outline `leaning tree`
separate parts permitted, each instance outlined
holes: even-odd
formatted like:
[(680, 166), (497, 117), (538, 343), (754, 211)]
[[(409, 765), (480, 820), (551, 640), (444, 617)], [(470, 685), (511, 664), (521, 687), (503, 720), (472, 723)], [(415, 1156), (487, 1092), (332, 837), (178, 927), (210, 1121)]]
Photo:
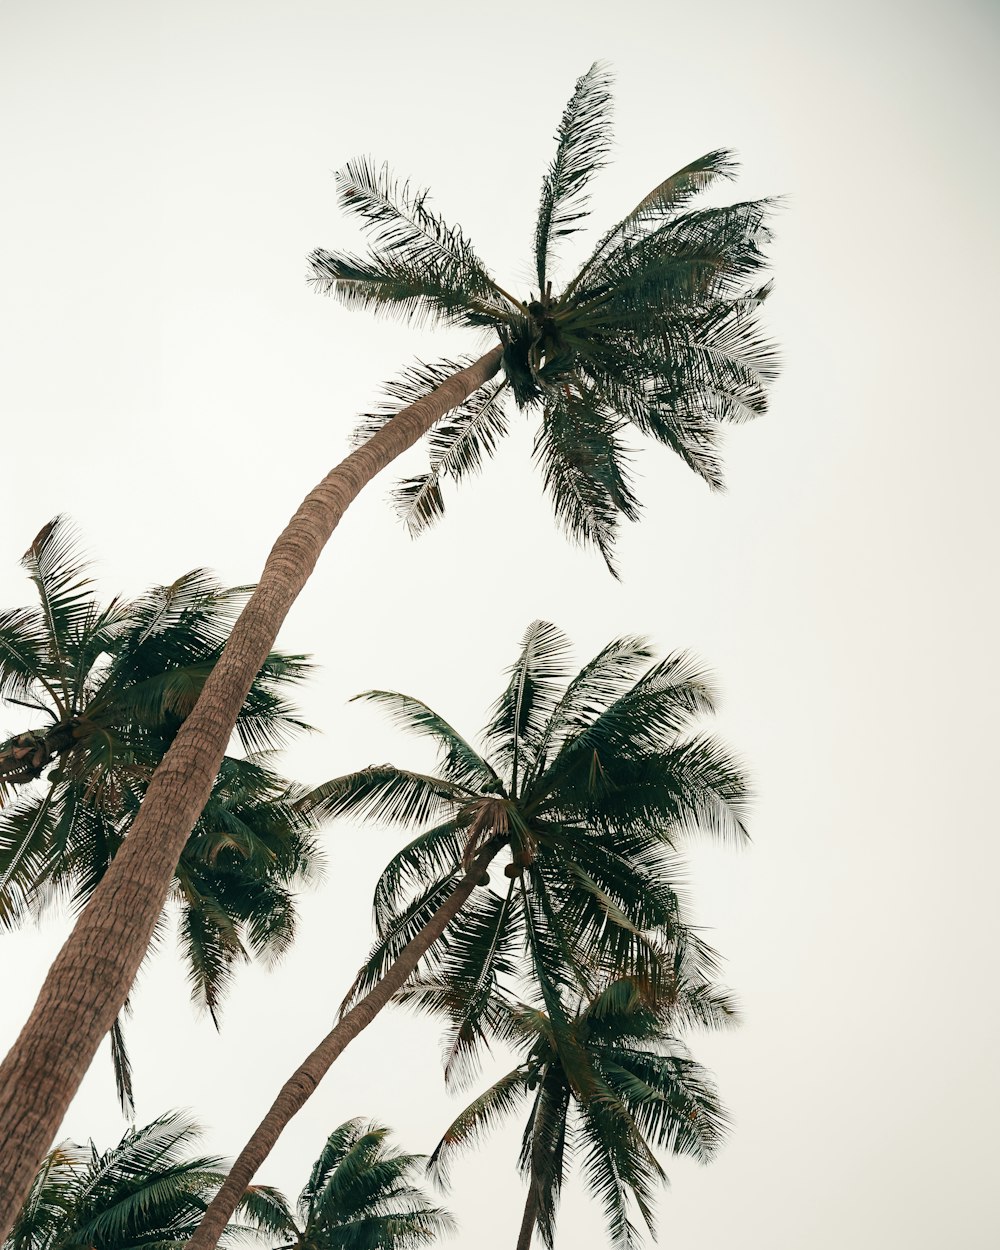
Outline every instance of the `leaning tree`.
[(313, 279), (349, 303), (489, 332), (497, 341), (484, 355), (448, 374), (432, 369), (425, 383), (408, 376), (400, 407), (309, 493), (271, 550), (257, 585), (191, 715), (158, 769), (125, 845), (46, 977), (33, 1012), (0, 1070), (0, 1229), (6, 1228), (97, 1047), (119, 1011), (145, 953), (184, 841), (207, 800), (240, 705), (329, 537), (352, 501), (372, 478), (450, 412), (455, 416), (433, 452), (430, 480), (404, 488), (410, 515), (417, 519), (439, 511), (439, 481), (470, 469), (495, 440), (502, 398), (493, 387), (477, 394), (499, 375), (515, 406), (539, 418), (535, 452), (559, 516), (573, 535), (596, 544), (610, 561), (616, 520), (635, 516), (639, 505), (626, 471), (625, 428), (665, 443), (709, 482), (718, 482), (716, 438), (720, 424), (760, 413), (775, 357), (757, 329), (768, 201), (751, 201), (720, 207), (692, 207), (698, 192), (735, 172), (729, 152), (711, 151), (661, 182), (601, 238), (574, 277), (558, 286), (551, 268), (556, 248), (585, 218), (590, 177), (605, 163), (610, 141), (610, 79), (598, 65), (579, 80), (559, 124), (555, 157), (545, 174), (534, 240), (537, 287), (519, 298), (493, 281), (464, 234), (429, 209), (426, 196), (359, 162), (347, 166), (340, 177), (340, 200), (370, 231), (370, 255), (358, 257), (323, 251), (313, 254)]

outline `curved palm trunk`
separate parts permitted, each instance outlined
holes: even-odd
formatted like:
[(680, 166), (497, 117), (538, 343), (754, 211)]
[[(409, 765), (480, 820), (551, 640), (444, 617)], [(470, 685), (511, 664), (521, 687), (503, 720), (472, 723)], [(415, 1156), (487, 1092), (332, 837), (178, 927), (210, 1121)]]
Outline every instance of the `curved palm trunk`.
[(166, 897), (171, 877), (188, 835), (210, 793), (242, 702), (273, 643), (288, 611), (307, 580), (329, 536), (352, 501), (373, 477), (429, 430), (434, 423), (492, 377), (499, 368), (502, 348), (497, 347), (395, 417), (361, 447), (352, 452), (307, 496), (271, 550), (256, 590), (242, 613), (196, 704), (155, 772), (131, 831), (51, 968), (26, 1026), (0, 1069), (0, 1240), (6, 1235), (83, 1076), (130, 989)]
[(351, 1041), (368, 1026), (415, 969), (420, 959), (439, 937), (467, 900), (484, 872), (503, 844), (503, 839), (494, 839), (480, 851), (455, 889), (432, 917), (404, 948), (380, 982), (345, 1015), (283, 1085), (270, 1109), (234, 1163), (224, 1184), (210, 1205), (186, 1250), (212, 1250), (259, 1168), (275, 1145), (283, 1129), (308, 1099), (333, 1063)]

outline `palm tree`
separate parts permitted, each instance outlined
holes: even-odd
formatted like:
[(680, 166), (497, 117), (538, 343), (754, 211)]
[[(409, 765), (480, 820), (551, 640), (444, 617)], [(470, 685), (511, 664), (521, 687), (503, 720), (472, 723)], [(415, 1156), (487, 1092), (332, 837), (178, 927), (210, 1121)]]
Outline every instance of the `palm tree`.
[(247, 1194), (246, 1211), (262, 1230), (282, 1240), (277, 1250), (405, 1250), (430, 1243), (455, 1228), (449, 1212), (432, 1205), (413, 1182), (413, 1175), (424, 1161), (424, 1156), (405, 1154), (388, 1146), (388, 1128), (356, 1118), (339, 1126), (328, 1138), (293, 1211), (285, 1199), (273, 1190), (255, 1190)]
[[(364, 159), (350, 162), (337, 174), (341, 205), (372, 235), (371, 253), (363, 258), (319, 249), (310, 256), (313, 284), (349, 305), (496, 334), (502, 345), (500, 377), (485, 384), (430, 434), (430, 471), (397, 486), (396, 505), (407, 526), (416, 532), (443, 514), (442, 479), (459, 479), (479, 469), (508, 429), (507, 401), (538, 418), (534, 453), (559, 522), (572, 538), (597, 546), (611, 570), (617, 521), (637, 518), (640, 507), (630, 480), (625, 430), (668, 447), (715, 490), (723, 485), (717, 442), (722, 424), (751, 418), (767, 410), (766, 384), (775, 375), (777, 358), (755, 321), (769, 288), (753, 285), (763, 266), (762, 246), (769, 238), (764, 219), (774, 201), (750, 201), (719, 207), (688, 208), (699, 192), (737, 171), (731, 151), (708, 152), (658, 185), (627, 216), (603, 235), (576, 274), (553, 291), (557, 247), (583, 228), (591, 176), (605, 164), (611, 143), (609, 75), (596, 64), (578, 82), (558, 129), (556, 155), (545, 176), (533, 245), (537, 290), (520, 299), (494, 281), (461, 230), (449, 226), (428, 207), (428, 195)], [(355, 436), (361, 445), (398, 413), (472, 360), (413, 365), (388, 388), (387, 402), (362, 419)]]
[(538, 289), (527, 301), (505, 293), (489, 278), (460, 229), (447, 227), (420, 196), (395, 187), (390, 178), (356, 163), (345, 170), (340, 199), (374, 231), (372, 256), (360, 259), (321, 252), (314, 257), (315, 279), (348, 301), (487, 330), (499, 340), (484, 355), (447, 376), (432, 369), (428, 389), (404, 394), (402, 406), (311, 491), (271, 550), (258, 583), (201, 695), (156, 773), (126, 844), (49, 972), (34, 1011), (0, 1071), (0, 1226), (6, 1227), (103, 1034), (111, 1027), (148, 946), (181, 849), (209, 794), (241, 705), (276, 638), (278, 630), (347, 507), (375, 475), (453, 410), (452, 433), (442, 435), (429, 482), (411, 492), (414, 518), (436, 509), (437, 480), (475, 467), (500, 419), (497, 393), (486, 391), (469, 410), (460, 407), (500, 372), (517, 404), (543, 413), (536, 453), (561, 519), (572, 533), (596, 544), (610, 561), (615, 519), (636, 515), (638, 505), (627, 479), (621, 432), (626, 423), (666, 444), (710, 481), (719, 476), (713, 444), (718, 422), (751, 415), (763, 408), (763, 385), (773, 370), (774, 358), (755, 330), (766, 204), (758, 201), (720, 209), (688, 209), (693, 195), (734, 170), (728, 153), (711, 152), (662, 182), (604, 236), (573, 280), (554, 296), (550, 274), (553, 249), (578, 227), (585, 213), (588, 181), (605, 160), (609, 142), (607, 76), (596, 66), (580, 79), (559, 126), (555, 157), (544, 178), (535, 242)]
[[(141, 1250), (180, 1250), (224, 1176), (218, 1157), (190, 1155), (199, 1126), (177, 1112), (165, 1115), (143, 1127), (130, 1129), (116, 1147), (100, 1153), (91, 1141), (86, 1146), (64, 1141), (45, 1158), (31, 1185), (28, 1195), (1, 1250)], [(224, 1233), (223, 1245), (232, 1246), (249, 1227), (232, 1227)]]
[[(611, 1244), (628, 1250), (637, 1245), (637, 1233), (629, 1214), (628, 1195), (632, 1196), (649, 1231), (654, 1232), (653, 1187), (666, 1178), (654, 1150), (664, 1150), (708, 1161), (721, 1143), (726, 1119), (709, 1074), (690, 1058), (684, 1045), (670, 1033), (678, 1020), (677, 1002), (657, 1008), (631, 979), (619, 979), (579, 1005), (566, 1030), (557, 1029), (545, 1012), (521, 1003), (504, 1009), (503, 1036), (524, 1054), (523, 1061), (476, 1098), (451, 1124), (431, 1157), (431, 1169), (446, 1183), (452, 1157), (530, 1100), (530, 1110), (521, 1145), (519, 1168), (529, 1183), (516, 1250), (528, 1250), (536, 1228), (549, 1250), (554, 1244), (556, 1208), (566, 1173), (573, 1159), (580, 1159), (590, 1191), (602, 1200)], [(694, 1003), (695, 1015), (704, 1022), (707, 997), (699, 990)], [(724, 996), (714, 1014), (715, 1024), (732, 1018)]]
[[(130, 601), (98, 602), (75, 532), (65, 518), (55, 518), (35, 539), (23, 561), (38, 594), (38, 606), (0, 612), (0, 697), (22, 718), (29, 712), (34, 723), (0, 743), (0, 835), (0, 926), (12, 927), (60, 898), (81, 909), (104, 877), (141, 802), (152, 773), (197, 698), (245, 592), (224, 588), (200, 569)], [(248, 694), (235, 727), (244, 747), (258, 753), (247, 759), (225, 756), (209, 800), (175, 866), (172, 895), (180, 910), (180, 935), (195, 998), (217, 1020), (218, 1007), (236, 962), (254, 955), (273, 960), (288, 946), (296, 926), (293, 889), (317, 864), (309, 817), (296, 805), (289, 784), (267, 767), (263, 750), (276, 748), (295, 730), (306, 728), (295, 716), (282, 688), (308, 673), (304, 657), (272, 653)], [(119, 1017), (112, 1029), (112, 1054), (121, 1102), (129, 1114), (132, 1108), (130, 1069)]]
[[(717, 741), (693, 727), (714, 705), (712, 692), (692, 658), (679, 653), (657, 662), (642, 638), (615, 639), (568, 681), (567, 640), (552, 624), (537, 621), (529, 627), (506, 688), (493, 709), (482, 754), (423, 702), (395, 692), (375, 691), (359, 696), (384, 705), (399, 724), (436, 742), (442, 767), (432, 776), (383, 764), (331, 780), (308, 794), (303, 804), (321, 816), (365, 816), (404, 825), (430, 824), (393, 858), (377, 883), (374, 907), (378, 941), (350, 990), (337, 1025), (289, 1078), (241, 1154), (192, 1241), (190, 1250), (210, 1250), (238, 1200), (293, 1115), (299, 1110), (342, 1050), (405, 985), (408, 997), (445, 1015), (450, 1025), (445, 1071), (459, 1077), (467, 1070), (483, 1038), (495, 1029), (507, 983), (527, 982), (536, 987), (565, 1049), (575, 1045), (563, 1000), (574, 992), (594, 993), (611, 975), (632, 977), (650, 996), (675, 1000), (681, 981), (704, 983), (713, 969), (713, 955), (687, 927), (674, 885), (679, 869), (675, 847), (685, 833), (700, 831), (739, 841), (745, 837), (746, 784), (740, 767)], [(502, 850), (507, 857), (504, 892), (493, 892), (486, 868)]]

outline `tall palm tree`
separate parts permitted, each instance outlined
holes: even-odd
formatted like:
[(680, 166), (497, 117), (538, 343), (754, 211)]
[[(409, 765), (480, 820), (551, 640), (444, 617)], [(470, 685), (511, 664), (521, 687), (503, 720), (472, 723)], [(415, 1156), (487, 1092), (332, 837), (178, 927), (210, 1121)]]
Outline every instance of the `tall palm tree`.
[(627, 479), (621, 432), (626, 423), (672, 447), (704, 477), (718, 477), (713, 438), (719, 422), (760, 412), (774, 358), (755, 330), (766, 204), (756, 201), (718, 209), (688, 209), (693, 195), (734, 170), (728, 153), (711, 152), (660, 183), (602, 239), (575, 278), (553, 295), (550, 263), (554, 248), (583, 220), (590, 176), (603, 164), (609, 146), (609, 88), (605, 73), (596, 66), (580, 79), (559, 125), (555, 157), (544, 178), (534, 246), (538, 289), (523, 300), (502, 291), (486, 273), (460, 230), (446, 226), (420, 196), (401, 189), (397, 200), (390, 178), (352, 164), (341, 181), (341, 200), (374, 231), (370, 258), (316, 254), (315, 278), (349, 301), (488, 330), (499, 340), (479, 358), (447, 376), (433, 370), (428, 388), (402, 407), (311, 491), (271, 550), (257, 585), (199, 699), (154, 777), (124, 849), (50, 970), (30, 1019), (0, 1071), (0, 1231), (6, 1226), (102, 1037), (122, 1005), (152, 934), (181, 849), (209, 794), (242, 702), (328, 538), (362, 487), (452, 410), (456, 414), (427, 484), (412, 492), (414, 518), (434, 510), (438, 479), (473, 468), (498, 421), (497, 396), (488, 390), (469, 411), (460, 407), (500, 371), (517, 403), (543, 412), (536, 453), (563, 523), (577, 536), (594, 542), (610, 561), (615, 519), (636, 514), (638, 505)]
[[(217, 1157), (191, 1155), (200, 1128), (177, 1112), (165, 1115), (145, 1126), (130, 1129), (115, 1147), (100, 1153), (91, 1141), (84, 1146), (64, 1141), (45, 1158), (31, 1185), (28, 1195), (1, 1250), (181, 1250), (224, 1175)], [(256, 1226), (232, 1226), (224, 1232), (223, 1245), (232, 1246)]]
[[(546, 1012), (520, 1003), (504, 1010), (503, 1035), (524, 1054), (523, 1061), (477, 1097), (450, 1125), (431, 1157), (431, 1168), (445, 1183), (452, 1157), (530, 1100), (530, 1111), (522, 1139), (519, 1168), (529, 1185), (516, 1250), (528, 1250), (536, 1228), (549, 1250), (554, 1244), (556, 1211), (563, 1182), (573, 1159), (581, 1162), (589, 1190), (603, 1202), (611, 1245), (630, 1250), (639, 1243), (629, 1212), (630, 1194), (649, 1230), (654, 1231), (653, 1189), (666, 1178), (655, 1150), (690, 1155), (703, 1162), (711, 1158), (721, 1142), (726, 1120), (709, 1073), (691, 1059), (683, 1043), (670, 1033), (678, 1015), (675, 1004), (656, 1007), (631, 979), (618, 979), (578, 1006), (566, 1029), (558, 1029)], [(704, 1019), (705, 996), (699, 993), (695, 1003), (696, 1014)], [(716, 1022), (730, 1017), (727, 1009), (715, 1013)]]
[[(695, 727), (699, 717), (714, 710), (712, 691), (691, 657), (677, 653), (658, 663), (642, 638), (616, 639), (569, 679), (567, 639), (551, 624), (537, 621), (529, 627), (506, 688), (493, 708), (481, 754), (425, 703), (395, 692), (372, 691), (360, 697), (385, 705), (399, 724), (436, 742), (442, 765), (434, 776), (382, 764), (332, 780), (312, 791), (304, 804), (324, 816), (363, 815), (393, 823), (429, 825), (392, 859), (374, 893), (377, 943), (347, 996), (339, 1022), (289, 1078), (235, 1164), (191, 1243), (191, 1250), (210, 1250), (238, 1200), (284, 1129), (344, 1048), (402, 988), (448, 1017), (447, 1072), (461, 1077), (483, 1038), (495, 1027), (505, 985), (523, 981), (536, 987), (566, 1049), (575, 1045), (563, 999), (574, 992), (592, 993), (612, 975), (629, 975), (651, 995), (676, 999), (679, 973), (705, 981), (713, 956), (687, 926), (674, 885), (678, 872), (676, 845), (690, 831), (743, 840), (746, 785), (741, 769), (721, 744)], [(503, 892), (492, 891), (487, 867), (502, 851), (507, 859)]]
[(450, 1213), (432, 1204), (414, 1183), (414, 1176), (424, 1161), (424, 1156), (407, 1154), (388, 1146), (388, 1128), (356, 1118), (339, 1126), (328, 1138), (293, 1211), (283, 1196), (270, 1189), (248, 1193), (246, 1209), (260, 1228), (281, 1241), (276, 1250), (407, 1250), (430, 1243), (455, 1229)]
[[(246, 591), (226, 589), (200, 569), (131, 600), (102, 604), (97, 597), (75, 531), (65, 518), (55, 518), (34, 540), (23, 561), (38, 595), (38, 605), (0, 612), (0, 702), (22, 722), (22, 729), (0, 745), (0, 927), (13, 927), (57, 899), (67, 899), (75, 911), (83, 907), (107, 872), (140, 805), (155, 767), (195, 702)], [(215, 1017), (235, 963), (253, 954), (272, 960), (289, 945), (295, 926), (294, 889), (318, 863), (309, 818), (296, 804), (289, 784), (268, 768), (260, 751), (277, 747), (303, 725), (289, 705), (284, 688), (309, 671), (303, 657), (271, 653), (247, 696), (235, 726), (243, 746), (259, 753), (247, 759), (225, 756), (207, 805), (175, 865), (172, 895), (180, 910), (180, 935), (195, 998)], [(112, 1029), (112, 1052), (121, 1103), (132, 1112), (130, 1070), (119, 1017)]]

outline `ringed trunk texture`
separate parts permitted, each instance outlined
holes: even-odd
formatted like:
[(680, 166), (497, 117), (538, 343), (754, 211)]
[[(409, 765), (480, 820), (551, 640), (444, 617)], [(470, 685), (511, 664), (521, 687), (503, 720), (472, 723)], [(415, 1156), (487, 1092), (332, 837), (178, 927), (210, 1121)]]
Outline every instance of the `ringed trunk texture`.
[(266, 1159), (287, 1124), (306, 1102), (339, 1055), (372, 1021), (414, 971), (419, 961), (461, 909), (503, 843), (496, 838), (480, 851), (452, 893), (432, 917), (404, 948), (380, 982), (345, 1015), (283, 1085), (270, 1109), (234, 1163), (225, 1182), (211, 1203), (187, 1246), (187, 1250), (214, 1250), (225, 1227), (261, 1165)]
[(308, 578), (329, 536), (361, 489), (445, 415), (498, 372), (502, 349), (498, 346), (396, 416), (332, 470), (304, 500), (270, 552), (260, 578), (198, 700), (154, 774), (131, 831), (49, 971), (31, 1015), (0, 1069), (0, 1241), (9, 1231), (32, 1180), (93, 1057), (128, 994), (167, 894), (171, 877), (187, 837), (208, 798), (241, 705), (290, 608)]

